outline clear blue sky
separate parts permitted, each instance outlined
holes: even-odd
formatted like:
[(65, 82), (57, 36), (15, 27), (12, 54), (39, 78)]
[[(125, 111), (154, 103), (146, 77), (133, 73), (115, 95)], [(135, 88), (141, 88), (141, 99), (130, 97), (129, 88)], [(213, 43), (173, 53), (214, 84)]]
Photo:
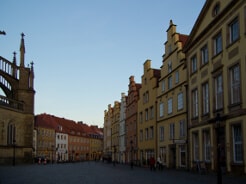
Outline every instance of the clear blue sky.
[(34, 62), (35, 80), (35, 114), (46, 113), (76, 121), (83, 121), (88, 124), (103, 126), (104, 116), (104, 110), (108, 109), (108, 105), (120, 100), (122, 92), (128, 93), (129, 76), (134, 75), (136, 82), (141, 83), (141, 77), (143, 73), (143, 64), (146, 59), (151, 59), (153, 68), (159, 69), (162, 63), (162, 56), (164, 52), (164, 44), (166, 40), (166, 32), (171, 18), (177, 26), (177, 32), (184, 34), (189, 34), (201, 10), (205, 0), (71, 0), (1, 0), (0, 23), (0, 30), (4, 30), (8, 35), (0, 35), (0, 55), (12, 62), (13, 51), (17, 51), (17, 59), (19, 64), (19, 51), (21, 32), (25, 33), (26, 65), (32, 61)]

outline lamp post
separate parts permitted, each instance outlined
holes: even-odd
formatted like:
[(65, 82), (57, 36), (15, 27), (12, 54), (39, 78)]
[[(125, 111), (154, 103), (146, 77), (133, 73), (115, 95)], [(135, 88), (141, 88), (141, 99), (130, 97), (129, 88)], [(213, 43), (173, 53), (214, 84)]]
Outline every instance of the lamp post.
[(52, 147), (52, 165), (54, 161), (54, 145), (50, 146)]
[(132, 140), (130, 141), (131, 147), (131, 151), (130, 149), (131, 155), (131, 165), (130, 163), (132, 170), (133, 168), (133, 148), (132, 144), (133, 146), (133, 141)]
[(114, 159), (113, 164), (115, 167), (116, 157), (116, 146), (114, 145), (113, 149), (114, 147)]
[(16, 144), (16, 140), (14, 138), (13, 143), (13, 164), (12, 162), (13, 166), (15, 166), (15, 152)]
[(221, 151), (220, 136), (220, 126), (221, 120), (220, 113), (218, 113), (216, 117), (216, 129), (217, 145), (217, 184), (222, 184), (222, 180), (221, 165), (220, 156), (221, 158)]

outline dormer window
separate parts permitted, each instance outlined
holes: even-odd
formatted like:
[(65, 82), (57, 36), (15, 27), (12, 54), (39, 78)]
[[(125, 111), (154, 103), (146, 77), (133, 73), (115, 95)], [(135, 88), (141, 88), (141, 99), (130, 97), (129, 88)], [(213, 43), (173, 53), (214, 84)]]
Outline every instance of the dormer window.
[(220, 4), (221, 3), (217, 2), (213, 9), (212, 16), (213, 14), (213, 17), (217, 16), (219, 14), (220, 10)]

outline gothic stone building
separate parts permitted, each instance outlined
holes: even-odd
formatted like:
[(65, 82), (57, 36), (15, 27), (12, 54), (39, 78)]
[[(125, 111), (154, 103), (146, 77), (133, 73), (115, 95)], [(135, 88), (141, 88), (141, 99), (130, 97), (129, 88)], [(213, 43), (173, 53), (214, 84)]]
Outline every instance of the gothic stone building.
[(13, 62), (11, 62), (4, 58), (0, 56), (0, 86), (1, 90), (0, 101), (0, 164), (9, 164), (28, 163), (32, 162), (33, 146), (33, 137), (34, 115), (34, 96), (35, 92), (33, 86), (34, 72), (33, 67), (33, 63), (31, 63), (31, 67), (25, 67), (25, 55), (24, 34), (22, 33), (20, 48), (20, 63), (19, 67), (16, 63), (16, 53), (14, 53)]

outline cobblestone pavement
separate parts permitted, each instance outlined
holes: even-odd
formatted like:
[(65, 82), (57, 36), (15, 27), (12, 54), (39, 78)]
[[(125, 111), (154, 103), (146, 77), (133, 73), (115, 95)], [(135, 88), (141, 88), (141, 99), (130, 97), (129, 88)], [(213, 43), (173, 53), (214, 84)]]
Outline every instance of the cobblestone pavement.
[[(11, 166), (0, 166), (0, 184), (36, 184), (40, 183), (51, 184), (65, 184), (69, 183), (86, 184), (181, 184), (216, 184), (216, 174), (205, 174), (201, 175), (197, 173), (185, 171), (169, 170), (164, 169), (163, 171), (151, 171), (147, 168), (134, 167), (133, 169), (128, 165), (117, 164), (114, 166), (111, 164), (99, 162), (84, 162), (80, 163), (53, 164), (43, 165), (16, 165), (15, 167)], [(246, 177), (237, 177), (227, 176), (223, 175), (223, 184), (246, 184)]]

